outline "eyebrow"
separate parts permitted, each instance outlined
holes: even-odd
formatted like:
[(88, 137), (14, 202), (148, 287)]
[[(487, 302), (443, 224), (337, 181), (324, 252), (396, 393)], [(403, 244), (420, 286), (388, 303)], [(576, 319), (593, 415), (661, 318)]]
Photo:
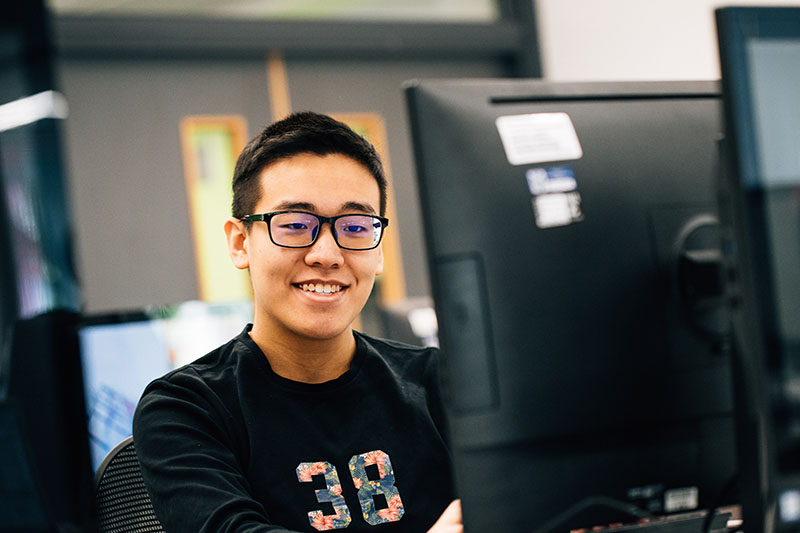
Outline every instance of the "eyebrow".
[(306, 202), (288, 201), (283, 201), (274, 206), (272, 211), (291, 210), (302, 210), (306, 211), (315, 212), (316, 208), (314, 204)]
[[(273, 209), (274, 211), (287, 210), (299, 210), (308, 211), (316, 214), (318, 211), (316, 207), (313, 203), (297, 201), (284, 201), (277, 204)], [(338, 212), (360, 212), (372, 214), (377, 213), (371, 205), (352, 201), (348, 201), (341, 205)]]

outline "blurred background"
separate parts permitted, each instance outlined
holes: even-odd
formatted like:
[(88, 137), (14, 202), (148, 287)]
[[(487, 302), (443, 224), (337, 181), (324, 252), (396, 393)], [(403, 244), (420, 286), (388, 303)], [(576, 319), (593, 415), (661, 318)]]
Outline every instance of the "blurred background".
[[(402, 84), (413, 78), (490, 77), (542, 77), (549, 80), (646, 80), (717, 79), (719, 75), (713, 9), (721, 4), (800, 4), (796, 1), (630, 0), (260, 0), (215, 1), (147, 0), (49, 0), (56, 52), (57, 83), (70, 105), (64, 133), (69, 192), (74, 218), (77, 267), (87, 313), (196, 300), (237, 300), (247, 286), (222, 280), (237, 274), (224, 255), (222, 221), (228, 212), (226, 189), (238, 144), (245, 142), (270, 122), (291, 111), (310, 110), (339, 115), (364, 127), (384, 155), (393, 186), (392, 238), (387, 241), (393, 268), (381, 280), (371, 306), (417, 306), (431, 295)], [(366, 316), (363, 328), (380, 335), (380, 324)], [(203, 127), (211, 127), (213, 138), (202, 144)]]

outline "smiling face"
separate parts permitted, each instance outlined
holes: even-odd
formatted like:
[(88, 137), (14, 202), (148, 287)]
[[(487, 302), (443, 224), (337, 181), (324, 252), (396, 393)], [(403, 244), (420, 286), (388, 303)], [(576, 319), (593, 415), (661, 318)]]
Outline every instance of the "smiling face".
[[(352, 338), (351, 325), (368, 299), (376, 276), (383, 271), (383, 258), (380, 246), (374, 250), (356, 251), (341, 249), (334, 240), (329, 223), (323, 224), (317, 241), (308, 248), (284, 248), (271, 243), (266, 222), (254, 222), (248, 231), (241, 221), (230, 218), (226, 224), (230, 253), (236, 267), (249, 269), (254, 293), (254, 322), (252, 336), (282, 343), (306, 340), (340, 340), (346, 336)], [(253, 213), (257, 214), (290, 209), (302, 210), (329, 217), (347, 213), (378, 214), (380, 196), (378, 184), (367, 168), (353, 159), (340, 154), (320, 155), (303, 153), (271, 163), (260, 172), (261, 196)]]

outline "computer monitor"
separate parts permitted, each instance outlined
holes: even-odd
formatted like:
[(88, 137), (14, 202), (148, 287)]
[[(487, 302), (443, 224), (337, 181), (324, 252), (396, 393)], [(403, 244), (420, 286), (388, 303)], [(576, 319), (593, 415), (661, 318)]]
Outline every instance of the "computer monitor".
[(182, 365), (189, 363), (228, 341), (241, 332), (252, 319), (252, 303), (248, 301), (236, 302), (213, 302), (188, 301), (180, 304), (159, 306), (130, 312), (103, 312), (83, 316), (78, 330), (92, 465), (94, 471), (113, 447), (132, 433), (132, 424), (134, 412), (143, 391), (151, 381)]
[(46, 12), (42, 2), (28, 1), (4, 10), (0, 19), (0, 531), (88, 531), (91, 526), (91, 475), (76, 331), (80, 305), (80, 294), (72, 258), (71, 227), (61, 160), (59, 123), (67, 111), (63, 97), (54, 90)]
[(551, 83), (539, 80), (411, 81), (406, 88), (435, 306), (438, 320), (456, 477), (467, 531), (555, 531), (707, 510), (730, 499), (724, 487), (735, 474), (729, 332), (719, 281), (719, 234), (715, 189), (721, 116), (719, 88), (716, 82)]
[(83, 318), (79, 333), (87, 420), (91, 452), (92, 468), (95, 472), (104, 458), (114, 446), (132, 434), (132, 419), (138, 401), (147, 384), (154, 379), (173, 369), (160, 323), (152, 320), (146, 313), (125, 313), (96, 315)]
[(726, 230), (726, 257), (729, 296), (733, 308), (738, 410), (742, 500), (746, 531), (759, 532), (800, 530), (800, 336), (800, 88), (800, 8), (723, 8), (716, 12), (720, 52), (725, 115), (725, 145), (726, 163), (722, 216)]

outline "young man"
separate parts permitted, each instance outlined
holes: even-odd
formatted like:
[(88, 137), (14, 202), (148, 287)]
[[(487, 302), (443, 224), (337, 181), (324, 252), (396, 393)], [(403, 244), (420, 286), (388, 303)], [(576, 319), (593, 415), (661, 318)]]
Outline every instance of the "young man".
[(270, 126), (246, 146), (234, 170), (233, 216), (224, 223), (233, 265), (249, 270), (254, 294), (254, 320), (238, 337), (196, 361), (151, 383), (138, 405), (134, 423), (134, 437), (141, 466), (157, 514), (168, 532), (253, 532), (346, 530), (353, 532), (461, 532), (459, 503), (454, 498), (436, 365), (437, 351), (370, 338), (351, 329), (384, 265), (380, 243), (385, 227), (386, 181), (375, 148), (343, 124), (323, 115), (300, 112)]

